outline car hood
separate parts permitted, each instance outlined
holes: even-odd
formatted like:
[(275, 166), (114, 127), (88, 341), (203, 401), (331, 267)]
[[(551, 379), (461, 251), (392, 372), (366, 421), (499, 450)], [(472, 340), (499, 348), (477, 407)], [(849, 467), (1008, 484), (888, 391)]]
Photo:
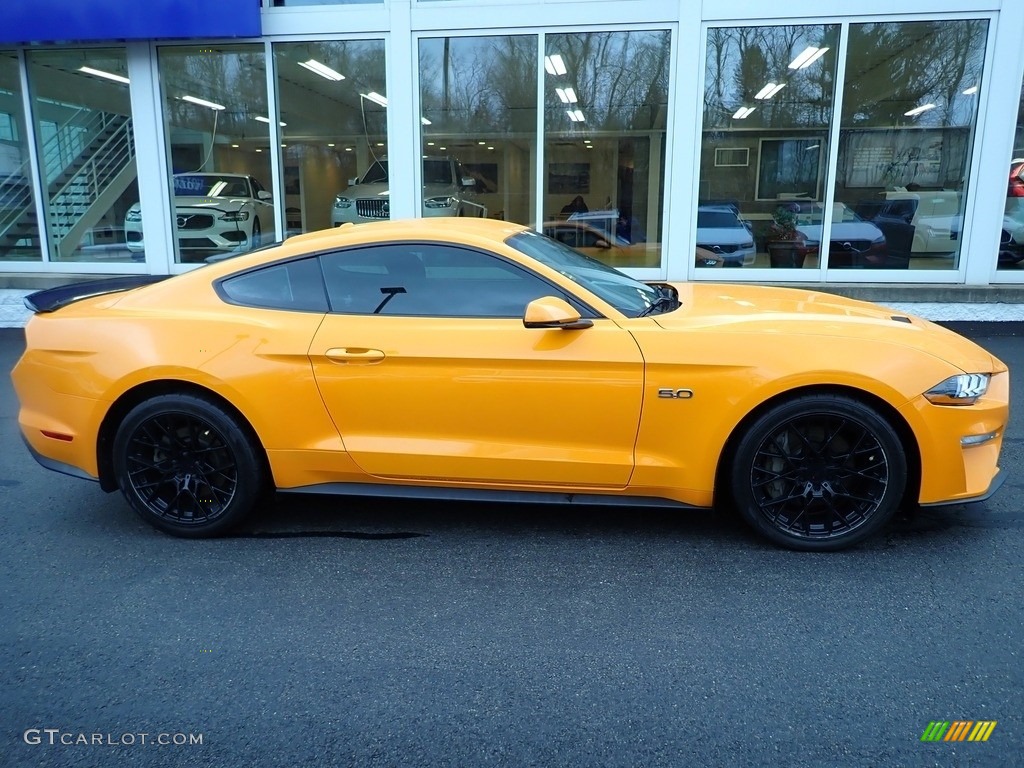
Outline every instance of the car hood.
[[(381, 197), (389, 198), (389, 185), (386, 183), (354, 184), (339, 195), (349, 199)], [(447, 185), (425, 184), (423, 188), (425, 197), (447, 195), (452, 193), (452, 187)]]
[(753, 236), (747, 229), (740, 227), (735, 228), (697, 227), (697, 244), (734, 245), (753, 245)]
[[(832, 241), (861, 240), (873, 241), (883, 238), (883, 233), (879, 228), (870, 222), (859, 221), (857, 222), (834, 222), (831, 227), (830, 237)], [(797, 226), (798, 231), (802, 233), (808, 241), (820, 242), (822, 230), (822, 224), (803, 224)]]
[(757, 286), (698, 283), (672, 283), (679, 292), (681, 307), (673, 312), (651, 316), (658, 325), (669, 330), (709, 330), (738, 334), (819, 336), (828, 339), (854, 338), (874, 340), (921, 350), (966, 372), (988, 372), (1005, 369), (1004, 365), (983, 349), (969, 340), (926, 320), (875, 304), (813, 291)]
[(245, 206), (250, 201), (245, 198), (212, 197), (196, 196), (175, 196), (174, 201), (175, 207), (180, 208), (208, 208), (223, 211), (231, 211), (238, 210)]

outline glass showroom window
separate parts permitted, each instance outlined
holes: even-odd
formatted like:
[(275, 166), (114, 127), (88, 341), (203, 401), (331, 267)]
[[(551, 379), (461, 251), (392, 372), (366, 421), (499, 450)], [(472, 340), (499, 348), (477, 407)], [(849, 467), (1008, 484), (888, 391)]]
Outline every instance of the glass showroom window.
[[(287, 235), (326, 228), (347, 222), (387, 217), (386, 135), (387, 125), (384, 42), (379, 40), (274, 44), (274, 50), (282, 136), (281, 165), (283, 171)], [(381, 178), (362, 183), (367, 174)]]
[(664, 178), (664, 158), (671, 36), (668, 31), (656, 31), (548, 34), (545, 45), (545, 161), (543, 211), (545, 232), (593, 257), (617, 267), (658, 267), (661, 262), (661, 244)]
[(707, 46), (704, 111), (696, 233), (696, 266), (806, 268), (817, 267), (821, 235), (827, 151), (835, 80), (838, 27), (816, 25), (709, 29)]
[(486, 216), (527, 224), (536, 221), (534, 194), (536, 166), (536, 126), (537, 36), (496, 36), (423, 39), (419, 45), (419, 65), (424, 193), (422, 203), (422, 216)]
[(1013, 155), (1010, 162), (1006, 201), (998, 260), (998, 270), (1024, 270), (1024, 87), (1022, 87), (1015, 134)]
[(988, 23), (985, 19), (851, 25), (849, 37), (835, 193), (836, 212), (852, 212), (850, 229), (842, 237), (852, 246), (837, 253), (835, 240), (839, 224), (833, 224), (833, 248), (828, 267), (864, 268), (957, 269), (960, 255), (959, 231), (964, 210), (976, 122), (978, 90), (981, 81)]
[(42, 257), (35, 203), (32, 188), (32, 175), (29, 158), (17, 54), (10, 51), (0, 51), (0, 261), (39, 261)]
[(29, 52), (27, 56), (37, 143), (43, 179), (51, 261), (126, 262), (137, 258), (126, 248), (124, 222), (129, 206), (139, 198), (126, 57), (122, 49), (65, 49)]
[[(159, 48), (159, 63), (167, 141), (172, 173), (172, 213), (176, 234), (176, 261), (188, 263), (202, 262), (219, 254), (243, 252), (280, 238), (275, 231), (275, 214), (270, 192), (271, 167), (269, 137), (270, 119), (267, 106), (264, 49), (260, 44), (214, 45)], [(140, 212), (137, 206), (130, 210), (126, 224), (129, 246), (140, 251), (144, 245)]]

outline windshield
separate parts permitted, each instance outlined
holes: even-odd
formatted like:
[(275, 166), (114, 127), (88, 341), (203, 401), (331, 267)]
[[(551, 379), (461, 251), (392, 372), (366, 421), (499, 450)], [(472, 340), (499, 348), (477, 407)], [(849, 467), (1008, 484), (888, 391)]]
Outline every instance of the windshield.
[(675, 308), (662, 301), (662, 294), (654, 287), (634, 279), (595, 259), (584, 255), (557, 241), (533, 231), (523, 231), (509, 238), (507, 244), (524, 254), (554, 269), (574, 282), (598, 296), (624, 314), (633, 317), (649, 313), (656, 304), (661, 311)]
[(448, 185), (452, 185), (451, 164), (446, 160), (425, 160), (423, 164), (423, 184)]
[(367, 170), (364, 174), (360, 182), (361, 184), (380, 183), (387, 182), (388, 178), (387, 160), (383, 161), (375, 161)]
[(215, 174), (187, 174), (173, 177), (175, 196), (219, 197), (251, 197), (245, 177), (237, 176), (223, 176)]
[(706, 210), (698, 209), (698, 213), (697, 226), (701, 228), (742, 228), (743, 226), (736, 214), (731, 211), (724, 210), (704, 209)]

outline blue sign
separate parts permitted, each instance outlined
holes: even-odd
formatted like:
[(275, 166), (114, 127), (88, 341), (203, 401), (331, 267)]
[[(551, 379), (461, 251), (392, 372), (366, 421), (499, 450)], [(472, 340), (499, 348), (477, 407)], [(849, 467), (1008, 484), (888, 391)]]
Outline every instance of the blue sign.
[(0, 43), (13, 43), (166, 39), (257, 37), (261, 35), (260, 0), (90, 0), (3, 0), (0, 9)]

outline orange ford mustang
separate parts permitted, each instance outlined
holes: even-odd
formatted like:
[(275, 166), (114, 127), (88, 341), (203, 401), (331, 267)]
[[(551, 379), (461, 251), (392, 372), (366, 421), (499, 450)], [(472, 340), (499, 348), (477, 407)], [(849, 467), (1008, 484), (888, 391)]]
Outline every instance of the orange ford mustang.
[(998, 460), (1008, 413), (1009, 375), (1005, 365), (974, 343), (930, 323), (870, 304), (807, 291), (735, 285), (641, 283), (522, 226), (487, 220), (428, 219), (353, 225), (308, 235), (171, 278), (121, 278), (43, 291), (26, 299), (36, 313), (27, 325), (27, 350), (12, 374), (21, 405), (20, 425), (29, 448), (42, 465), (119, 489), (140, 516), (170, 534), (198, 537), (226, 532), (270, 490), (367, 495), (710, 507), (731, 504), (761, 534), (786, 547), (817, 550), (839, 549), (877, 532), (901, 504), (939, 505), (984, 499), (1000, 485)]

